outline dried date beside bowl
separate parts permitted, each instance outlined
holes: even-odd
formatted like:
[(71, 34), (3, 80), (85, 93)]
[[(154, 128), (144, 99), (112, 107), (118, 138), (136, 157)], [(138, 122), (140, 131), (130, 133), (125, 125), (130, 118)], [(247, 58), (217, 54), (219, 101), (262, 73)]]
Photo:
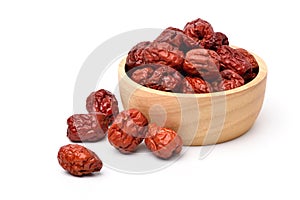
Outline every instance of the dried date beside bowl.
[(137, 148), (138, 146), (143, 140), (145, 136), (147, 130), (148, 120), (139, 110), (131, 108), (133, 109), (126, 110), (119, 113), (115, 119), (113, 123), (109, 128), (108, 133), (108, 137), (109, 143), (117, 149), (122, 153), (126, 153), (125, 154), (134, 152)]
[(115, 116), (119, 113), (118, 102), (115, 96), (109, 91), (104, 89), (100, 89), (100, 90), (93, 92), (87, 97), (86, 102), (86, 108), (88, 112), (92, 114), (96, 114), (105, 115), (108, 119), (109, 124), (111, 124), (114, 119)]
[(93, 142), (98, 141), (105, 137), (106, 133), (108, 129), (108, 120), (106, 116), (102, 114), (75, 114), (70, 117), (67, 120), (68, 127), (67, 132), (67, 136), (71, 141), (76, 142)]
[(83, 146), (76, 144), (70, 144), (63, 146), (59, 149), (57, 157), (58, 161), (62, 168), (69, 172), (71, 174), (75, 176), (80, 176), (89, 175), (93, 173), (94, 172), (99, 172), (101, 169), (103, 164), (99, 157), (92, 151)]
[(148, 125), (148, 129), (145, 140), (145, 143), (148, 149), (152, 151), (153, 154), (160, 158), (164, 159), (168, 159), (174, 155), (178, 154), (181, 152), (182, 148), (182, 140), (181, 138), (174, 130), (167, 128), (160, 127), (153, 123)]

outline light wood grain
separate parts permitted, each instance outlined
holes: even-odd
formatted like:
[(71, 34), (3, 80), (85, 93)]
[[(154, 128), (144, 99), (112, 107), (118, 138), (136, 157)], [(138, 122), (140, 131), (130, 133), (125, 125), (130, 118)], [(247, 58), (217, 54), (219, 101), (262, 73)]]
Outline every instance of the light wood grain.
[(255, 79), (248, 83), (240, 87), (228, 91), (205, 94), (186, 94), (172, 93), (155, 90), (141, 86), (133, 81), (126, 75), (124, 67), (126, 58), (123, 59), (119, 65), (118, 76), (119, 74), (119, 85), (120, 93), (124, 109), (135, 108), (139, 109), (147, 117), (150, 122), (158, 123), (159, 125), (174, 129), (182, 138), (185, 145), (203, 145), (214, 144), (228, 141), (240, 136), (248, 131), (254, 123), (261, 109), (263, 103), (266, 85), (267, 75), (267, 67), (264, 61), (253, 53), (259, 64), (259, 72)]

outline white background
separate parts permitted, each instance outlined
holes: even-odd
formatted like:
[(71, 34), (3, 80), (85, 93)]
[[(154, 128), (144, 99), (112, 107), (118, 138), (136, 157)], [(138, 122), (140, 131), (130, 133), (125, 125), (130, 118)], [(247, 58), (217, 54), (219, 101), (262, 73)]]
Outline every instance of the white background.
[[(16, 1), (0, 1), (0, 76), (1, 98), (0, 110), (1, 124), (1, 141), (0, 150), (1, 156), (0, 199), (105, 199), (109, 198), (122, 199), (183, 199), (274, 199), (299, 199), (300, 166), (299, 162), (300, 142), (299, 119), (299, 56), (299, 11), (297, 1), (288, 0), (282, 1), (200, 1), (112, 1)], [(81, 178), (73, 177), (64, 172), (58, 164), (56, 156), (59, 147), (68, 143), (66, 136), (66, 118), (73, 113), (73, 93), (75, 81), (82, 64), (90, 53), (104, 41), (120, 33), (140, 28), (164, 28), (171, 26), (182, 28), (186, 22), (199, 17), (205, 19), (211, 23), (216, 31), (221, 31), (227, 34), (232, 44), (251, 50), (262, 57), (266, 61), (269, 70), (266, 94), (262, 110), (253, 128), (245, 135), (233, 141), (217, 145), (212, 153), (203, 160), (199, 160), (199, 147), (193, 147), (180, 159), (168, 168), (155, 173), (140, 175), (134, 175), (121, 173), (104, 166), (100, 174), (96, 176)]]

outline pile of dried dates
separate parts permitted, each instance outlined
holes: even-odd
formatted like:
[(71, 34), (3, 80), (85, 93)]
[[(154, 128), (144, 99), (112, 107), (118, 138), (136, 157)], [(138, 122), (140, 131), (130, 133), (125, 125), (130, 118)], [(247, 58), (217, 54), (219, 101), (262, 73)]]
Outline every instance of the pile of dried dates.
[[(71, 142), (96, 142), (102, 140), (107, 135), (110, 144), (122, 153), (126, 154), (133, 153), (144, 140), (146, 146), (153, 154), (162, 159), (168, 159), (175, 155), (180, 153), (183, 145), (181, 137), (173, 130), (168, 128), (160, 127), (153, 123), (149, 124), (147, 118), (138, 110), (134, 108), (120, 112), (119, 113), (118, 102), (114, 94), (104, 89), (99, 90), (91, 93), (86, 100), (86, 108), (89, 114), (74, 114), (67, 119), (67, 136)], [(64, 169), (74, 176), (81, 176), (88, 175), (101, 170), (103, 164), (99, 157), (92, 151), (78, 144), (68, 144), (60, 148), (57, 156), (59, 164)]]
[[(259, 68), (257, 61), (246, 49), (235, 49), (229, 46), (228, 36), (220, 32), (215, 32), (208, 21), (197, 19), (186, 24), (183, 30), (170, 27), (166, 29), (153, 41), (142, 42), (133, 47), (128, 54), (125, 67), (126, 72), (132, 80), (142, 85), (153, 89), (170, 92), (185, 93), (207, 93), (228, 90), (241, 86), (255, 78)], [(71, 142), (95, 142), (104, 139), (106, 135), (110, 144), (123, 154), (133, 153), (143, 141), (147, 148), (157, 157), (163, 159), (168, 159), (181, 152), (183, 143), (181, 138), (174, 130), (164, 127), (160, 127), (153, 123), (149, 123), (146, 117), (138, 110), (133, 108), (119, 112), (118, 102), (114, 94), (104, 89), (90, 93), (86, 100), (86, 114), (74, 114), (67, 119), (67, 136)], [(68, 144), (60, 148), (57, 155), (58, 162), (66, 171), (75, 176), (89, 175), (102, 169), (103, 163), (96, 153), (79, 144)]]
[(227, 36), (221, 32), (215, 32), (209, 22), (199, 18), (186, 24), (183, 30), (171, 27), (165, 29), (153, 42), (147, 41), (141, 42), (136, 45), (130, 50), (126, 59), (125, 71), (132, 80), (139, 84), (153, 89), (170, 92), (181, 93), (205, 93), (216, 92), (233, 89), (249, 82), (255, 78), (258, 72), (259, 68), (257, 61), (247, 50), (240, 48), (233, 48), (229, 46), (229, 42)]

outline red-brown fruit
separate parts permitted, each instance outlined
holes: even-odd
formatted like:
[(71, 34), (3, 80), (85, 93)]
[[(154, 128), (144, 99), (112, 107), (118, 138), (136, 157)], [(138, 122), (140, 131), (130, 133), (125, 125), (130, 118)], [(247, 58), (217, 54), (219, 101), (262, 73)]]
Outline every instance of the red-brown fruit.
[(195, 41), (200, 40), (200, 44), (205, 48), (207, 49), (211, 48), (214, 43), (214, 32), (213, 28), (210, 23), (206, 21), (199, 18), (197, 19), (187, 23), (184, 28), (184, 30), (183, 30), (186, 35), (194, 39)]
[(182, 90), (183, 93), (192, 93), (190, 94), (199, 93), (207, 93), (212, 92), (212, 89), (209, 83), (198, 77), (192, 77), (187, 76), (184, 80)]
[(154, 155), (155, 155), (160, 158), (165, 159), (169, 159), (172, 155), (181, 153), (183, 143), (181, 137), (174, 131), (172, 129), (159, 127), (155, 124), (149, 124), (147, 134), (145, 139), (145, 143), (148, 149), (152, 151)]
[(156, 65), (156, 68), (152, 74), (152, 76), (147, 79), (143, 85), (150, 88), (163, 91), (172, 92), (180, 92), (182, 86), (182, 82), (183, 76), (176, 70), (170, 67), (166, 66), (160, 66)]
[(224, 33), (220, 32), (215, 32), (214, 35), (214, 42), (211, 48), (211, 49), (216, 51), (217, 49), (223, 45), (229, 45), (229, 41), (227, 36)]
[(135, 68), (129, 73), (127, 73), (130, 78), (137, 83), (142, 84), (140, 85), (145, 85), (150, 77), (151, 77), (154, 71), (156, 65), (154, 64), (144, 64), (146, 65), (142, 65)]
[(131, 75), (129, 73), (129, 77), (134, 81), (139, 84), (153, 89), (170, 92), (180, 92), (182, 84), (182, 80), (183, 76), (176, 70), (170, 67), (158, 64), (146, 64), (137, 67), (133, 69)]
[(201, 48), (200, 41), (196, 41), (188, 36), (181, 30), (176, 28), (170, 27), (169, 27), (163, 31), (154, 41), (154, 43), (159, 42), (165, 42), (170, 44), (182, 51), (185, 52), (195, 48)]
[(105, 137), (106, 133), (108, 129), (108, 121), (106, 117), (104, 115), (100, 114), (96, 115), (90, 114), (75, 114), (70, 117), (67, 120), (68, 127), (67, 132), (67, 136), (71, 141), (76, 142), (91, 142), (98, 141)]
[(113, 146), (121, 152), (124, 153), (129, 153), (134, 152), (140, 143), (142, 142), (147, 130), (148, 121), (146, 117), (139, 111), (136, 109), (130, 109), (121, 112), (118, 114), (113, 123), (109, 128), (108, 133), (108, 139), (111, 145)]
[(245, 81), (245, 83), (247, 83), (254, 79), (258, 73), (259, 69), (259, 66), (254, 56), (246, 50), (241, 48), (237, 48), (239, 49), (235, 49), (245, 56), (246, 60), (251, 64), (251, 70), (248, 70), (243, 76), (243, 77)]
[(241, 86), (244, 85), (244, 80), (240, 75), (233, 71), (228, 69), (226, 70), (221, 71), (222, 79), (222, 81), (217, 84), (214, 84), (214, 90), (217, 91), (221, 91), (233, 89)]
[(104, 89), (100, 89), (99, 91), (93, 92), (87, 97), (86, 102), (86, 108), (89, 113), (96, 114), (101, 114), (105, 115), (108, 119), (108, 123), (111, 124), (114, 119), (114, 118), (119, 112), (118, 103), (116, 97), (110, 92)]
[(145, 42), (141, 42), (134, 46), (128, 53), (126, 60), (126, 64), (125, 68), (126, 72), (130, 70), (135, 67), (145, 63), (144, 60), (144, 49), (150, 45), (152, 43), (148, 41), (143, 41)]
[(229, 69), (234, 71), (240, 75), (243, 76), (247, 71), (251, 70), (251, 65), (248, 61), (243, 54), (242, 54), (237, 50), (230, 47), (226, 45), (222, 45), (221, 47), (217, 49), (217, 53), (218, 53), (221, 59), (221, 64), (223, 69)]
[(93, 172), (97, 172), (101, 170), (103, 164), (99, 157), (92, 151), (88, 149), (83, 146), (76, 144), (70, 144), (63, 146), (59, 149), (57, 157), (58, 161), (62, 168), (69, 172), (71, 174), (75, 176), (80, 176), (92, 174)]
[(216, 79), (221, 76), (219, 72), (220, 68), (220, 58), (218, 54), (212, 50), (204, 49), (194, 49), (187, 52), (183, 65), (183, 69), (186, 74), (193, 76), (200, 76), (205, 80), (212, 80)]
[(159, 64), (163, 65), (168, 66), (177, 70), (181, 70), (184, 57), (184, 55), (182, 51), (168, 43), (164, 42), (154, 42), (156, 43), (151, 43), (146, 49), (145, 47), (143, 54), (144, 54), (144, 58), (145, 64)]

